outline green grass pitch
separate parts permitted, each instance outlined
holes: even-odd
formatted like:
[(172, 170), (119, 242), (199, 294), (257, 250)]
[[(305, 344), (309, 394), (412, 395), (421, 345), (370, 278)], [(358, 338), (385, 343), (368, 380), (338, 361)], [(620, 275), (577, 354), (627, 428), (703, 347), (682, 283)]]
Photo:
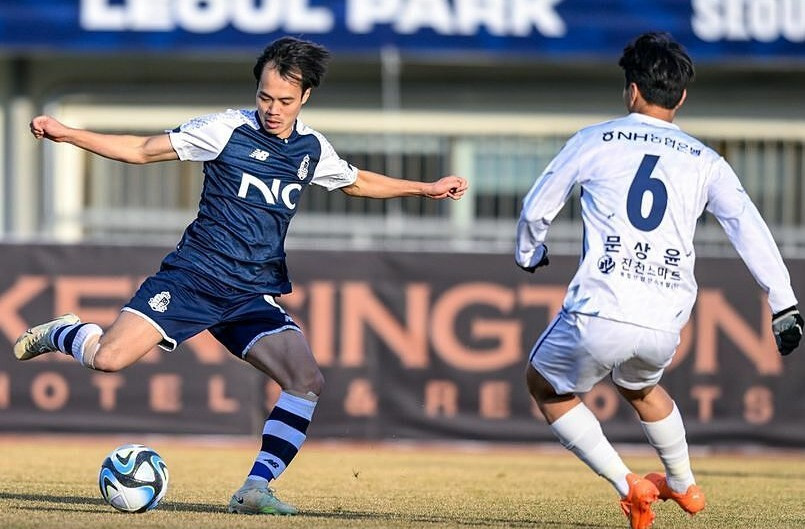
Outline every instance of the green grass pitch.
[[(297, 505), (303, 514), (293, 517), (238, 516), (225, 513), (229, 495), (239, 486), (255, 455), (258, 442), (223, 439), (187, 440), (183, 438), (129, 436), (125, 437), (0, 436), (0, 529), (194, 528), (440, 528), (445, 527), (628, 528), (611, 486), (558, 446), (504, 447), (457, 444), (422, 445), (405, 443), (356, 444), (309, 442), (275, 486), (279, 497)], [(691, 518), (671, 502), (655, 504), (655, 529), (700, 528), (805, 528), (805, 452), (724, 454), (695, 451), (694, 470), (707, 496), (707, 509)], [(168, 494), (156, 510), (142, 514), (120, 514), (102, 502), (97, 485), (97, 472), (103, 458), (113, 447), (128, 442), (141, 442), (157, 450), (169, 466), (170, 478)], [(647, 452), (625, 452), (624, 460), (636, 473), (660, 470), (659, 462)]]

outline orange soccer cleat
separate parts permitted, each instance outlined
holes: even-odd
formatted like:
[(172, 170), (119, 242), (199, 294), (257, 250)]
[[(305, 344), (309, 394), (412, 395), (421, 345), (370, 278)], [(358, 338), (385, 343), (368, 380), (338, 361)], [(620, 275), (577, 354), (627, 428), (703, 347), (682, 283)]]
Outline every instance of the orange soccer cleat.
[(635, 474), (631, 473), (626, 476), (629, 487), (628, 495), (620, 501), (621, 508), (626, 516), (629, 517), (631, 529), (646, 529), (650, 527), (654, 520), (655, 516), (651, 509), (651, 504), (659, 499), (659, 491), (655, 484), (648, 480), (640, 477)]
[(674, 501), (686, 512), (693, 515), (704, 509), (705, 505), (705, 495), (698, 485), (694, 484), (689, 486), (685, 493), (679, 493), (675, 492), (668, 486), (665, 474), (657, 473), (651, 473), (645, 476), (645, 479), (653, 483), (659, 491), (659, 499), (665, 501), (669, 499)]

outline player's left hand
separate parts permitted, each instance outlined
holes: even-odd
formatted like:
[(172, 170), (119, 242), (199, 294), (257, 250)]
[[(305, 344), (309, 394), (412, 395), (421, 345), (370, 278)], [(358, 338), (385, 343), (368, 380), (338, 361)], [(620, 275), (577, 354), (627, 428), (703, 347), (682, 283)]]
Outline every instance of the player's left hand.
[(543, 251), (541, 256), (537, 262), (529, 266), (525, 266), (519, 263), (517, 263), (519, 267), (525, 271), (530, 273), (534, 273), (536, 269), (545, 266), (549, 266), (548, 247), (544, 243), (542, 246)]
[(463, 196), (469, 185), (466, 179), (461, 177), (451, 175), (444, 177), (437, 181), (430, 184), (426, 191), (425, 196), (434, 199), (442, 199), (449, 198), (454, 200), (458, 200)]
[(803, 329), (804, 325), (802, 316), (795, 305), (773, 315), (772, 322), (772, 327), (778, 351), (784, 356), (789, 354), (799, 346), (803, 333)]

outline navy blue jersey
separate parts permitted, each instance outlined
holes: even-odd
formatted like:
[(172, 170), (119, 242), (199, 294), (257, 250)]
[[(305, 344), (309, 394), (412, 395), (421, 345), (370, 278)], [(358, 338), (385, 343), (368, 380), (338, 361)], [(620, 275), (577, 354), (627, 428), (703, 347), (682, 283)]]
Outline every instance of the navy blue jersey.
[(332, 190), (352, 184), (357, 177), (357, 169), (340, 159), (324, 136), (298, 121), (288, 139), (281, 139), (264, 131), (259, 123), (255, 109), (227, 111), (194, 119), (169, 133), (171, 143), (181, 160), (203, 161), (205, 178), (197, 217), (187, 228), (175, 251), (165, 257), (164, 264), (197, 272), (241, 290), (271, 294), (283, 294), (291, 291), (285, 260), (284, 243), (289, 225), (302, 194), (308, 185), (317, 184)]

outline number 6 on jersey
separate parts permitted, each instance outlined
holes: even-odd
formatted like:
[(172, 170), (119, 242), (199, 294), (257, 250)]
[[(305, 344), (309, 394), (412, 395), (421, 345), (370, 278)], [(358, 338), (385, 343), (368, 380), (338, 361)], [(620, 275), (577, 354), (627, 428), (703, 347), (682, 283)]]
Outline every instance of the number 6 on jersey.
[[(658, 155), (645, 155), (642, 160), (634, 179), (629, 189), (627, 197), (627, 213), (630, 223), (640, 230), (648, 232), (657, 228), (663, 219), (666, 210), (668, 194), (664, 183), (659, 179), (650, 177), (659, 159)], [(647, 216), (643, 216), (643, 200), (646, 193), (650, 193), (652, 197), (651, 207)]]

